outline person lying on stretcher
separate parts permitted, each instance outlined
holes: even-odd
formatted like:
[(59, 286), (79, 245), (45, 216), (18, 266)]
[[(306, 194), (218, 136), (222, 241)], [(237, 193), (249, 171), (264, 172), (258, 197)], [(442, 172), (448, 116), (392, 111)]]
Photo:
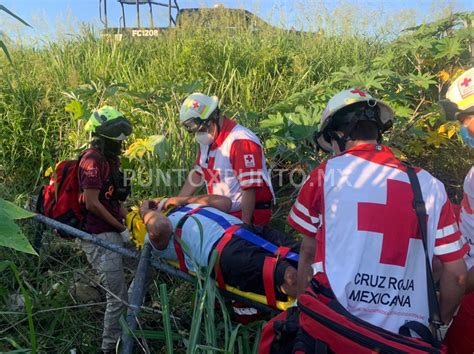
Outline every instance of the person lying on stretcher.
[[(187, 197), (173, 197), (168, 199), (144, 201), (140, 209), (140, 215), (147, 227), (149, 240), (154, 250), (154, 255), (168, 260), (179, 261), (181, 270), (195, 271), (192, 259), (199, 267), (207, 267), (213, 250), (218, 250), (220, 260), (216, 274), (215, 268), (214, 275), (220, 287), (224, 283), (244, 291), (252, 292), (272, 297), (270, 289), (273, 288), (273, 295), (276, 300), (286, 300), (286, 296), (296, 297), (297, 260), (300, 244), (286, 235), (274, 229), (243, 224), (241, 220), (228, 214), (231, 208), (231, 200), (225, 196), (203, 195)], [(178, 236), (184, 242), (183, 248), (177, 241)], [(270, 275), (274, 275), (274, 279), (268, 279)]]

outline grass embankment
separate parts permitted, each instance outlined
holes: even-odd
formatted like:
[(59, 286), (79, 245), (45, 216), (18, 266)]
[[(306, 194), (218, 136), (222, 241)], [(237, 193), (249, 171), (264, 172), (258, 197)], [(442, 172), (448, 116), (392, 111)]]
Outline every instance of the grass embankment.
[[(429, 62), (426, 46), (413, 44), (413, 40), (438, 40), (436, 36), (429, 34), (417, 39), (412, 37), (390, 42), (354, 34), (301, 34), (267, 29), (263, 32), (214, 32), (204, 29), (170, 31), (153, 40), (112, 42), (98, 39), (87, 31), (77, 37), (47, 44), (37, 49), (24, 47), (10, 48), (15, 66), (10, 66), (0, 57), (0, 196), (21, 204), (44, 183), (43, 174), (56, 161), (77, 156), (77, 150), (87, 142), (87, 136), (83, 131), (85, 112), (106, 103), (116, 106), (134, 123), (134, 133), (130, 142), (153, 135), (165, 135), (170, 153), (157, 156), (150, 154), (131, 163), (137, 169), (148, 167), (166, 169), (190, 168), (195, 154), (195, 142), (177, 124), (180, 103), (189, 92), (200, 90), (221, 97), (223, 110), (247, 126), (259, 129), (268, 142), (266, 146), (269, 162), (285, 167), (314, 165), (322, 158), (308, 142), (326, 100), (338, 89), (356, 86), (368, 89), (391, 103), (400, 118), (391, 137), (399, 152), (426, 166), (435, 168), (435, 173), (449, 183), (454, 194), (458, 193), (462, 178), (470, 164), (469, 157), (453, 135), (448, 138), (438, 131), (442, 122), (433, 107), (443, 86), (438, 85), (437, 71), (445, 68), (450, 76), (467, 62), (465, 41), (454, 55)], [(32, 298), (38, 352), (64, 352), (74, 347), (83, 352), (92, 352), (100, 341), (103, 304), (98, 303), (86, 305), (77, 303), (70, 290), (76, 278), (88, 270), (85, 257), (73, 243), (48, 237), (39, 258), (28, 257), (0, 248), (0, 257), (14, 261)], [(0, 351), (15, 347), (13, 340), (21, 347), (30, 347), (26, 317), (21, 306), (6, 305), (5, 299), (16, 293), (17, 285), (10, 273), (5, 271), (0, 274), (0, 295), (2, 303), (0, 315), (0, 339)], [(152, 299), (158, 300), (158, 283), (167, 282), (173, 315), (173, 330), (187, 337), (192, 313), (192, 287), (161, 274), (154, 283)], [(135, 187), (135, 199), (152, 194), (171, 194), (180, 187), (174, 178), (170, 186), (154, 183), (149, 187)], [(159, 315), (148, 315), (146, 326), (162, 329)], [(214, 339), (222, 348), (222, 337), (213, 333)], [(245, 334), (239, 339), (241, 348), (245, 348)], [(216, 324), (217, 333), (223, 334), (223, 325)], [(26, 231), (32, 239), (34, 232), (31, 226)], [(285, 189), (286, 197), (296, 191)], [(183, 351), (183, 341), (175, 345)], [(260, 128), (261, 118), (267, 119)], [(407, 130), (412, 125), (416, 131)], [(283, 210), (278, 216), (283, 220)]]

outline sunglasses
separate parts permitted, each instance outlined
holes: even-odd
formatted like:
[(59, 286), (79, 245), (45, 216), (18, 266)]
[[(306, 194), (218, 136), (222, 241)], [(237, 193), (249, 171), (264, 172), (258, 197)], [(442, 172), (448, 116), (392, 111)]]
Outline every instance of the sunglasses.
[(203, 120), (199, 118), (191, 118), (182, 123), (183, 126), (187, 132), (191, 133), (202, 132), (206, 131), (209, 125), (210, 121), (208, 120)]

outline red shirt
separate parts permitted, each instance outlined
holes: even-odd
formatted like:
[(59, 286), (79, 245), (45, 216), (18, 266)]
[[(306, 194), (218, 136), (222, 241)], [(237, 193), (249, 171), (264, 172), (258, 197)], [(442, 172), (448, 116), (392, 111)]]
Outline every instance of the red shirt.
[[(113, 169), (118, 170), (120, 163), (118, 159), (108, 160), (96, 150), (91, 149), (82, 156), (78, 169), (79, 179), (79, 185), (81, 190), (88, 189), (100, 189), (99, 200), (101, 203), (118, 221), (122, 222), (123, 218), (119, 201), (107, 199), (105, 195), (110, 185), (110, 176)], [(105, 232), (116, 232), (117, 230), (105, 221), (91, 212), (87, 212), (85, 217), (84, 226), (85, 230), (90, 233), (97, 234)]]

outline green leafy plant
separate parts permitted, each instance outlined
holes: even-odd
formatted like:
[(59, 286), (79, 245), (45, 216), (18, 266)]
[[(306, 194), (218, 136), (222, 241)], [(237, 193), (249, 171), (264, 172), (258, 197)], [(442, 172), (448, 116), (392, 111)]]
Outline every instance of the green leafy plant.
[(10, 202), (0, 199), (0, 246), (11, 248), (21, 252), (37, 255), (36, 251), (32, 247), (27, 238), (23, 234), (20, 228), (14, 221), (17, 220), (32, 217), (34, 214), (22, 209)]

